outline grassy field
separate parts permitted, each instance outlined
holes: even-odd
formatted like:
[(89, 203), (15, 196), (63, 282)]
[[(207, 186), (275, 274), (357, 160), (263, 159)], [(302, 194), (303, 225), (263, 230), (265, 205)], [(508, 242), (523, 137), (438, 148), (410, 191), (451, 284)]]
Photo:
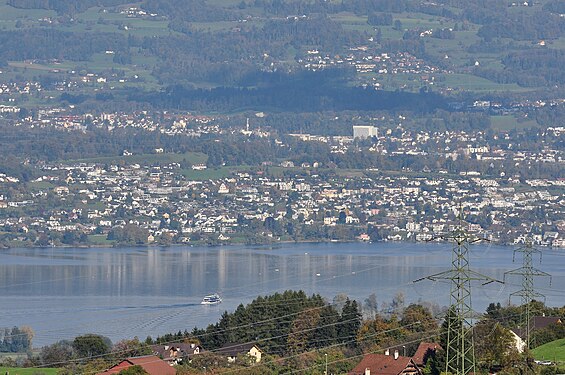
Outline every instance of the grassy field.
[(54, 368), (18, 368), (0, 367), (0, 374), (19, 375), (56, 375), (58, 369)]
[(359, 16), (352, 13), (344, 12), (342, 13), (334, 14), (330, 16), (331, 19), (342, 24), (343, 28), (347, 30), (354, 30), (362, 32), (367, 32), (371, 33), (373, 31), (373, 27), (367, 23), (367, 16)]
[(532, 350), (532, 354), (536, 360), (546, 360), (559, 363), (565, 363), (565, 339), (560, 339), (540, 346)]
[(108, 240), (106, 239), (107, 235), (88, 235), (88, 242), (93, 245), (98, 246), (112, 246), (115, 242), (116, 241)]
[[(66, 31), (72, 31), (83, 32), (87, 31), (102, 32), (117, 32), (125, 35), (132, 34), (143, 37), (162, 36), (168, 35), (173, 32), (168, 29), (168, 21), (163, 19), (139, 18), (132, 18), (118, 12), (104, 12), (102, 8), (97, 7), (93, 7), (84, 12), (75, 15), (76, 22), (71, 25), (66, 25), (62, 28)], [(0, 0), (0, 27), (4, 27), (7, 29), (13, 29), (17, 20), (22, 21), (26, 27), (36, 27), (40, 25), (39, 19), (57, 17), (56, 11), (41, 9), (20, 9), (9, 6), (6, 0)]]
[(539, 126), (535, 120), (521, 121), (517, 121), (517, 119), (512, 116), (491, 116), (491, 127), (496, 130), (500, 130), (507, 131), (514, 129), (518, 130), (522, 130), (530, 128)]
[(55, 11), (40, 9), (20, 9), (12, 7), (8, 5), (6, 0), (0, 0), (0, 20), (7, 20), (11, 22), (16, 19), (29, 20), (36, 20), (40, 18), (49, 17), (53, 17), (57, 15)]
[[(115, 11), (104, 12), (102, 8), (94, 7), (82, 13), (75, 15), (76, 22), (71, 24), (48, 26), (66, 31), (77, 32), (113, 32), (125, 35), (135, 35), (139, 37), (166, 36), (177, 33), (168, 28), (168, 21), (163, 19), (139, 18), (130, 18), (125, 15)], [(113, 83), (113, 87), (131, 86), (133, 85), (142, 89), (155, 89), (159, 87), (158, 83), (151, 73), (156, 63), (156, 57), (148, 57), (138, 53), (137, 48), (131, 51), (132, 60), (131, 64), (121, 65), (113, 62), (113, 55), (101, 53), (93, 55), (91, 59), (79, 64), (90, 72), (97, 73), (111, 69), (121, 70), (125, 73), (126, 83)], [(42, 9), (18, 9), (7, 5), (5, 0), (0, 0), (0, 30), (13, 30), (17, 21), (23, 22), (23, 28), (31, 28), (42, 27), (39, 20), (45, 18), (53, 18), (57, 16), (56, 12)], [(38, 73), (60, 75), (52, 71), (57, 70), (62, 72), (77, 69), (77, 62), (71, 61), (64, 61), (60, 64), (31, 64), (18, 61), (14, 61), (9, 64), (13, 69), (9, 72), (30, 78)], [(13, 79), (13, 74), (3, 74), (2, 79)], [(134, 75), (140, 79), (133, 79)]]
[[(444, 59), (447, 69), (461, 74), (435, 74), (434, 87), (449, 88), (455, 92), (466, 91), (479, 93), (492, 92), (524, 92), (532, 89), (520, 87), (516, 84), (500, 84), (468, 73), (475, 60), (479, 62), (481, 67), (498, 70), (505, 69), (500, 60), (507, 52), (488, 52), (471, 53), (468, 48), (482, 39), (476, 34), (481, 25), (465, 22), (464, 29), (458, 20), (421, 13), (395, 13), (392, 18), (402, 24), (398, 31), (392, 26), (373, 26), (368, 24), (366, 15), (359, 15), (349, 12), (330, 14), (331, 19), (341, 24), (344, 29), (375, 35), (375, 28), (380, 29), (383, 40), (392, 39), (402, 40), (405, 30), (434, 30), (458, 27), (453, 39), (438, 39), (427, 36), (420, 39), (425, 43), (426, 55), (433, 56), (435, 60)], [(65, 71), (83, 69), (94, 74), (113, 69), (125, 73), (126, 82), (110, 82), (106, 85), (118, 90), (127, 87), (144, 90), (156, 90), (163, 85), (151, 74), (160, 62), (156, 56), (146, 56), (138, 47), (130, 49), (131, 64), (121, 65), (113, 62), (113, 54), (97, 53), (85, 62), (64, 61), (60, 64), (31, 64), (18, 61), (9, 63), (11, 68), (1, 75), (2, 80), (12, 79), (16, 74), (30, 79), (39, 74), (48, 74), (60, 78)], [(47, 27), (67, 31), (95, 33), (100, 32), (111, 32), (123, 35), (134, 35), (140, 38), (181, 34), (168, 28), (169, 21), (162, 17), (133, 18), (119, 12), (120, 7), (94, 7), (73, 16), (76, 21), (62, 25), (55, 23)], [(41, 9), (17, 9), (7, 5), (7, 0), (0, 0), (0, 30), (14, 29), (17, 21), (23, 24), (23, 28), (46, 27), (41, 25), (40, 19), (57, 16), (55, 12)], [(238, 29), (261, 28), (267, 20), (262, 7), (253, 5), (252, 1), (246, 0), (247, 5), (245, 13), (253, 16), (245, 20), (209, 22), (192, 22), (191, 27), (197, 30), (216, 32), (225, 32)], [(357, 81), (351, 81), (352, 85), (366, 82), (368, 78), (376, 78), (385, 90), (401, 89), (416, 92), (426, 83), (422, 81), (421, 74), (401, 74), (391, 75), (359, 74)], [(238, 5), (241, 0), (211, 0), (207, 3), (220, 7), (230, 8)], [(195, 77), (186, 78), (196, 87), (207, 88), (217, 85)], [(284, 59), (286, 63), (294, 64), (297, 50), (288, 46)], [(548, 42), (554, 49), (565, 49), (565, 37)], [(46, 102), (50, 103), (51, 98), (35, 98), (25, 104), (30, 107)], [(101, 86), (93, 83), (83, 88), (88, 93)], [(504, 119), (496, 123), (507, 127)], [(240, 108), (239, 112), (257, 108)], [(131, 5), (139, 6), (140, 2), (132, 1)], [(457, 13), (461, 11), (455, 8), (448, 8)], [(530, 127), (527, 122), (518, 126)], [(525, 11), (517, 8), (510, 12)], [(51, 72), (57, 68), (61, 73)], [(502, 38), (503, 43), (511, 40)], [(522, 43), (514, 41), (517, 46)]]
[(182, 175), (189, 180), (199, 181), (206, 180), (215, 180), (229, 177), (233, 171), (239, 170), (239, 167), (222, 167), (220, 168), (211, 168), (204, 170), (198, 170), (186, 169), (181, 171)]
[(469, 74), (444, 74), (440, 76), (443, 79), (437, 84), (439, 85), (459, 90), (483, 92), (502, 91), (526, 91), (528, 90), (515, 84), (502, 84)]
[[(472, 54), (467, 51), (470, 46), (481, 39), (476, 35), (479, 25), (468, 23), (465, 30), (454, 31), (454, 39), (440, 39), (429, 37), (423, 38), (427, 53), (437, 57), (449, 59), (449, 65), (457, 69), (467, 69), (472, 61), (479, 61), (482, 66), (495, 69), (504, 68), (500, 62), (502, 55), (498, 53), (482, 54)], [(438, 79), (435, 83), (436, 87), (450, 88), (456, 91), (491, 92), (501, 91), (506, 92), (521, 92), (529, 90), (514, 84), (501, 84), (470, 74), (434, 74)], [(402, 39), (405, 30), (436, 30), (440, 28), (454, 28), (454, 22), (446, 18), (419, 13), (401, 13), (393, 15), (394, 20), (400, 21), (402, 25), (401, 30), (396, 30), (391, 26), (379, 26), (383, 39)], [(398, 74), (396, 75), (376, 75), (376, 79), (383, 85), (384, 89), (392, 90), (400, 87), (408, 91), (418, 91), (423, 84), (420, 74)], [(341, 23), (345, 29), (373, 33), (375, 28), (367, 23), (367, 17), (345, 12), (331, 15), (332, 20)], [(359, 77), (367, 77), (363, 73)]]
[[(117, 87), (126, 85), (130, 86), (132, 85), (143, 86), (146, 88), (154, 88), (158, 87), (156, 79), (151, 74), (151, 70), (156, 63), (156, 58), (152, 57), (142, 56), (134, 52), (132, 55), (132, 64), (126, 65), (117, 64), (113, 62), (113, 55), (104, 53), (93, 54), (89, 61), (80, 63), (81, 68), (90, 73), (98, 73), (112, 69), (122, 71), (128, 82), (125, 83), (112, 82), (112, 86)], [(22, 70), (27, 71), (32, 76), (38, 73), (46, 74), (53, 74), (58, 77), (60, 73), (72, 70), (78, 70), (78, 66), (77, 62), (71, 61), (63, 61), (62, 63), (52, 64), (31, 63), (20, 61), (11, 61), (8, 65), (14, 68), (18, 68), (20, 74), (22, 74)], [(136, 75), (145, 81), (141, 83), (133, 78)], [(92, 84), (98, 88), (99, 84)]]
[(420, 29), (424, 30), (429, 29), (434, 29), (442, 27), (448, 27), (451, 25), (442, 25), (443, 18), (437, 17), (420, 13), (402, 13), (396, 17), (396, 14), (393, 18), (400, 21), (404, 29)]
[(28, 182), (28, 186), (31, 190), (35, 191), (40, 190), (48, 190), (53, 188), (56, 186), (52, 183), (47, 181), (34, 181), (29, 183)]

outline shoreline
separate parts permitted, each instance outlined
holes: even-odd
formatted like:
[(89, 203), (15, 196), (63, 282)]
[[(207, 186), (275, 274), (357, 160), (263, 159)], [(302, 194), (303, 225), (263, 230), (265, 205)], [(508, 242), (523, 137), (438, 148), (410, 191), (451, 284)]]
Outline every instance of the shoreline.
[[(254, 247), (261, 246), (271, 246), (291, 244), (339, 244), (358, 243), (362, 244), (383, 243), (414, 244), (428, 244), (432, 243), (439, 244), (448, 244), (453, 242), (447, 240), (433, 241), (366, 241), (344, 240), (308, 240), (298, 241), (287, 240), (268, 243), (246, 244), (248, 243), (221, 243), (217, 244), (197, 243), (175, 243), (163, 245), (153, 243), (149, 244), (117, 244), (119, 243), (105, 245), (103, 244), (91, 244), (87, 245), (83, 244), (71, 245), (35, 246), (24, 246), (0, 247), (0, 251), (14, 249), (64, 249), (68, 248), (87, 249), (101, 249), (124, 248), (167, 248), (190, 247), (214, 248), (242, 246)], [(495, 246), (512, 247), (518, 247), (524, 244), (503, 243), (493, 242), (485, 242)], [(545, 249), (559, 250), (561, 249), (565, 251), (565, 248), (535, 245)]]

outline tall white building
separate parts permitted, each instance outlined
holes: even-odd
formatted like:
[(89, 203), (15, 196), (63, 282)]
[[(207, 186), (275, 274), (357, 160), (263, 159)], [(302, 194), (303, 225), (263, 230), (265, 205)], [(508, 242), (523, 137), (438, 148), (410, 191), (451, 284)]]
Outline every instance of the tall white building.
[(353, 135), (354, 139), (363, 139), (375, 136), (375, 137), (378, 136), (378, 130), (375, 126), (357, 125), (358, 126), (353, 126)]

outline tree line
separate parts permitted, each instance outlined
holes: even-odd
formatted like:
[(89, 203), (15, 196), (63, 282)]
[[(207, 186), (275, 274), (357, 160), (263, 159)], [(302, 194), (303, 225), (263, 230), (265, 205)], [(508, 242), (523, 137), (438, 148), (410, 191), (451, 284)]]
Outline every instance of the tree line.
[(170, 87), (165, 92), (155, 93), (132, 93), (129, 97), (130, 101), (148, 102), (158, 108), (171, 108), (202, 111), (221, 111), (226, 112), (245, 109), (252, 110), (271, 109), (276, 111), (301, 112), (334, 111), (352, 110), (359, 111), (400, 110), (412, 110), (422, 113), (430, 112), (436, 109), (447, 109), (447, 103), (444, 97), (432, 92), (421, 92), (421, 93), (377, 91), (369, 88), (349, 87), (339, 83), (335, 84), (330, 80), (324, 81), (324, 76), (310, 72), (306, 72), (296, 77), (289, 76), (290, 80), (270, 87), (244, 88), (223, 87), (211, 89), (197, 89), (178, 85)]
[(0, 329), (0, 353), (18, 353), (31, 351), (32, 347), (32, 341), (34, 334), (33, 330), (29, 326), (25, 326), (19, 327), (15, 326), (11, 328)]
[[(445, 370), (445, 352), (449, 335), (460, 329), (463, 323), (453, 308), (431, 309), (429, 304), (421, 303), (406, 304), (402, 293), (398, 293), (389, 304), (380, 309), (375, 295), (370, 295), (362, 306), (344, 295), (338, 295), (330, 303), (317, 294), (309, 296), (302, 291), (289, 291), (258, 297), (246, 306), (242, 304), (230, 313), (226, 311), (217, 323), (201, 328), (163, 335), (154, 339), (149, 337), (143, 342), (136, 338), (122, 340), (114, 344), (106, 337), (95, 334), (87, 334), (45, 346), (36, 354), (30, 353), (21, 366), (61, 367), (61, 374), (95, 372), (103, 370), (117, 363), (124, 358), (152, 353), (150, 345), (164, 345), (182, 342), (200, 344), (205, 350), (177, 368), (178, 374), (192, 374), (201, 372), (204, 367), (211, 371), (233, 370), (253, 374), (278, 374), (293, 370), (316, 374), (311, 369), (322, 368), (327, 357), (332, 373), (345, 373), (355, 366), (364, 353), (379, 353), (387, 349), (398, 350), (401, 355), (413, 356), (420, 342), (436, 342), (441, 348), (426, 353), (422, 370), (425, 375), (439, 375)], [(528, 371), (541, 372), (533, 366), (530, 352), (518, 353), (509, 329), (518, 327), (523, 306), (509, 305), (503, 306), (499, 303), (490, 303), (484, 315), (474, 323), (472, 328), (478, 374), (493, 371), (510, 374)], [(244, 343), (256, 343), (263, 353), (263, 360), (258, 364), (244, 356), (239, 356), (234, 363), (229, 363), (216, 351), (225, 344)], [(562, 323), (534, 331), (535, 346), (565, 337), (565, 330)], [(533, 300), (529, 309), (536, 314), (565, 318), (565, 307), (552, 308)]]
[(8, 0), (8, 5), (16, 8), (31, 9), (44, 9), (53, 10), (61, 14), (71, 15), (77, 13), (83, 12), (92, 7), (99, 6), (110, 7), (129, 3), (129, 0), (79, 0), (81, 1), (73, 0)]
[[(224, 312), (218, 323), (210, 325), (205, 329), (194, 328), (187, 338), (197, 338), (205, 349), (210, 350), (217, 349), (229, 343), (250, 342), (256, 341), (259, 346), (266, 352), (271, 354), (288, 355), (331, 345), (335, 343), (344, 343), (346, 338), (355, 337), (362, 321), (361, 313), (356, 301), (347, 298), (339, 312), (333, 305), (328, 305), (320, 295), (307, 296), (303, 291), (285, 291), (285, 292), (257, 298), (247, 305), (240, 304), (233, 313)], [(167, 341), (167, 337), (159, 337), (155, 342)]]

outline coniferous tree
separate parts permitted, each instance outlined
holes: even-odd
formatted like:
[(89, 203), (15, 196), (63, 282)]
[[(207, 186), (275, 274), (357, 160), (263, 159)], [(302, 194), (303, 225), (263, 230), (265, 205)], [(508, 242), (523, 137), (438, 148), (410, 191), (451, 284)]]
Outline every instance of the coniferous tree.
[(338, 339), (342, 342), (347, 343), (349, 347), (356, 347), (357, 345), (356, 337), (362, 322), (362, 316), (358, 308), (357, 302), (354, 300), (352, 301), (348, 298), (345, 303), (342, 312), (339, 322), (338, 329)]

